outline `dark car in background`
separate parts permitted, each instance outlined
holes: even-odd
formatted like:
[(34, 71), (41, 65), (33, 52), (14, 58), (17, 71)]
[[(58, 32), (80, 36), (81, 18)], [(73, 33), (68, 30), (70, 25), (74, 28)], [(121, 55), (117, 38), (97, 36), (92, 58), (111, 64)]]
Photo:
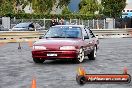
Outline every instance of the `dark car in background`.
[(20, 23), (16, 25), (11, 29), (9, 30), (14, 31), (32, 31), (43, 30), (45, 28), (41, 27), (38, 23), (28, 22), (24, 22), (26, 23)]
[(34, 43), (33, 47), (32, 52), (33, 61), (36, 63), (42, 63), (46, 60), (52, 60), (61, 59), (59, 60), (66, 59), (70, 59), (77, 63), (82, 63), (86, 55), (87, 56), (88, 56), (90, 60), (95, 60), (96, 56), (96, 53), (99, 46), (99, 41), (94, 35), (90, 29), (86, 28), (82, 25), (58, 25), (50, 28), (47, 33), (43, 36), (43, 38), (38, 41)]

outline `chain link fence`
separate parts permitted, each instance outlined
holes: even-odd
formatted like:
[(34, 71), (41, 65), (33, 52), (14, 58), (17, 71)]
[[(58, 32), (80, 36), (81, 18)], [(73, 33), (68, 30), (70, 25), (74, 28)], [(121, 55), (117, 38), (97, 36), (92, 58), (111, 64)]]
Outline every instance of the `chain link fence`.
[[(90, 28), (91, 29), (107, 29), (108, 27), (108, 21), (107, 23), (105, 19), (103, 20), (93, 20), (95, 19), (91, 20), (85, 20), (75, 19), (71, 19), (69, 20), (65, 20), (65, 22), (69, 24), (73, 24), (84, 25)], [(40, 24), (40, 25), (46, 29), (48, 29), (50, 27), (51, 19), (44, 19), (46, 18), (42, 19), (17, 19), (13, 18), (15, 19), (11, 19), (11, 28), (17, 24), (23, 22), (32, 22)], [(59, 22), (59, 19), (56, 20)]]
[[(74, 19), (65, 20), (65, 23), (72, 24), (84, 25), (90, 28), (91, 29), (108, 29), (123, 28), (132, 28), (132, 18), (120, 18), (118, 19), (114, 19), (112, 20), (112, 24), (109, 24), (110, 21), (106, 19), (96, 20), (95, 19), (89, 20)], [(42, 27), (45, 29), (47, 29), (51, 26), (50, 25), (52, 19), (44, 19), (46, 18), (42, 19), (20, 19), (12, 18), (14, 19), (10, 19), (10, 28), (11, 28), (17, 24), (19, 23), (26, 22), (30, 22), (37, 23)], [(0, 31), (3, 27), (2, 26), (2, 18), (0, 18)], [(59, 22), (60, 19), (55, 19)], [(108, 26), (112, 26), (111, 28)]]

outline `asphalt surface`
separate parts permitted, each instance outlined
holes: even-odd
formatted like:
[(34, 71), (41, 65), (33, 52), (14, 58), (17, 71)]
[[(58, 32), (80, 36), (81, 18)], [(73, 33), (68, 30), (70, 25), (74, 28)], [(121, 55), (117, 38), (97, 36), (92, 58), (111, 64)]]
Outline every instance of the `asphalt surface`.
[[(0, 48), (0, 88), (30, 88), (31, 86), (31, 82), (33, 77), (35, 77), (37, 82), (37, 88), (132, 88), (132, 82), (128, 84), (86, 84), (83, 86), (81, 86), (77, 84), (75, 79), (77, 71), (79, 64), (74, 64), (70, 62), (72, 61), (47, 61), (43, 63), (45, 64), (35, 64), (32, 60), (31, 54), (31, 50), (27, 43), (23, 43), (21, 44), (22, 48), (21, 50), (18, 50), (18, 43), (8, 43), (10, 44), (1, 45)], [(98, 73), (96, 74), (103, 73), (116, 73), (118, 74), (123, 73), (123, 68), (126, 67), (128, 68), (128, 73), (132, 75), (132, 39), (130, 38), (119, 38), (117, 39), (101, 39), (100, 42), (100, 49), (98, 50), (97, 57), (95, 61), (86, 60), (82, 63), (80, 65), (85, 68), (87, 73)]]

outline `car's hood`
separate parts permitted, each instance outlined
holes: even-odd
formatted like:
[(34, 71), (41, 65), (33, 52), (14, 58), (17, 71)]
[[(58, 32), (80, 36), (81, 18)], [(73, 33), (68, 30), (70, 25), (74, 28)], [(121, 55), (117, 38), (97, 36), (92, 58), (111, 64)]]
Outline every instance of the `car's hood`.
[(34, 45), (38, 45), (51, 46), (69, 46), (73, 45), (74, 46), (79, 44), (81, 40), (82, 42), (82, 39), (74, 39), (70, 38), (72, 39), (68, 38), (44, 38), (46, 39), (41, 39), (38, 41), (34, 43)]

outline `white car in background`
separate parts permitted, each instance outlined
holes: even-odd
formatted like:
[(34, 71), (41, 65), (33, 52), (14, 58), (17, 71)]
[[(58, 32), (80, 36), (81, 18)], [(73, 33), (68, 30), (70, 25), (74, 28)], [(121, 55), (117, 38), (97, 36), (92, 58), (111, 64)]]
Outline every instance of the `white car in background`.
[(38, 23), (28, 22), (24, 22), (26, 23), (20, 23), (16, 25), (11, 29), (9, 30), (14, 31), (32, 31), (43, 30), (45, 28), (41, 27)]

